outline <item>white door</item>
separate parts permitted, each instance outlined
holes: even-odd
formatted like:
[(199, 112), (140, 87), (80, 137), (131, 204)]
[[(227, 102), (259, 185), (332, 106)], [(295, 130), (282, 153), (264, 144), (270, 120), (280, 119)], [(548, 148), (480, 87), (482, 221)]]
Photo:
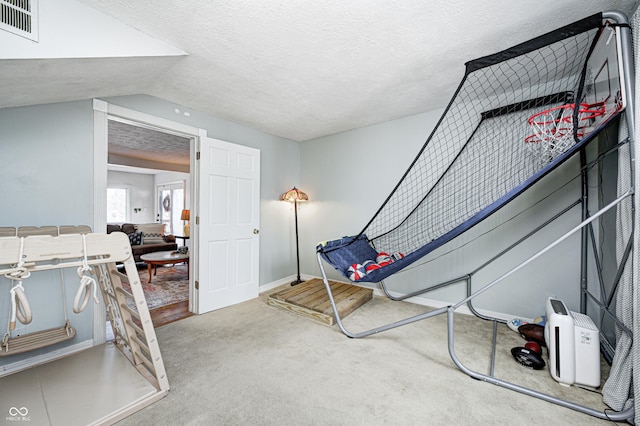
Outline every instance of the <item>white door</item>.
[(201, 314), (258, 297), (259, 293), (259, 214), (260, 192), (260, 150), (200, 136), (199, 183), (198, 224), (196, 224), (198, 234), (197, 287), (197, 312)]

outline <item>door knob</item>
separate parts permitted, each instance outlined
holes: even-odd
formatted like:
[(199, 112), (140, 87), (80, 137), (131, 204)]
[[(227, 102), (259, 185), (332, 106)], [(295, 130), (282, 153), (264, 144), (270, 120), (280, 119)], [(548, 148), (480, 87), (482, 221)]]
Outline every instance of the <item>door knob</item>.
[(258, 235), (260, 231), (257, 229), (253, 229), (253, 233), (257, 235), (257, 233)]

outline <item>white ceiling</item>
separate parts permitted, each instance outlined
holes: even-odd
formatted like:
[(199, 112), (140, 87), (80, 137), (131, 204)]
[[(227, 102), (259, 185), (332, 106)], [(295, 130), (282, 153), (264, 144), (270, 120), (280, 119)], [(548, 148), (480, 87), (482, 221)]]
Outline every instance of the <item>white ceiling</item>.
[[(190, 139), (144, 127), (122, 121), (108, 120), (108, 162), (110, 166), (116, 165), (134, 167), (140, 172), (149, 173), (149, 169), (156, 173), (160, 170), (190, 173)], [(110, 170), (127, 170), (120, 167), (111, 167)], [(139, 170), (147, 168), (147, 171)]]
[[(4, 107), (129, 94), (148, 94), (286, 138), (303, 141), (431, 110), (445, 106), (463, 75), (465, 62), (501, 50), (599, 11), (612, 9), (631, 13), (639, 2), (632, 0), (488, 0), (480, 2), (461, 0), (332, 0), (310, 1), (258, 0), (169, 0), (147, 1), (117, 0), (78, 0), (83, 3), (184, 52), (186, 56), (151, 56), (147, 57), (18, 59), (0, 61), (3, 78), (0, 84), (0, 106)], [(110, 34), (102, 34), (102, 39), (109, 40)], [(31, 75), (34, 83), (25, 84)]]

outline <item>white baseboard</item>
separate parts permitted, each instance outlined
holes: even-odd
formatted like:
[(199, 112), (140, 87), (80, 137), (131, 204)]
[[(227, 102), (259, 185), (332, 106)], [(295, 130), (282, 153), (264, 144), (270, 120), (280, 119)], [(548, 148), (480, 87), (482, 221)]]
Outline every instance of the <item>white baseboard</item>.
[[(297, 275), (293, 275), (286, 277), (276, 281), (259, 286), (259, 291), (261, 294), (267, 291), (269, 291), (277, 287), (281, 286), (285, 284), (289, 284), (297, 279)], [(319, 278), (311, 275), (301, 274), (301, 279), (305, 281), (312, 279)]]
[[(403, 301), (437, 309), (440, 308), (452, 305), (452, 303), (414, 296)], [(508, 321), (514, 318), (513, 316), (503, 313), (480, 309), (476, 308), (476, 311), (485, 316), (502, 320)], [(466, 304), (456, 309), (455, 313), (461, 313), (467, 315), (475, 315)], [(374, 294), (378, 296), (387, 297), (381, 289), (374, 289)], [(400, 293), (391, 292), (389, 293), (395, 297), (399, 297), (403, 295)], [(530, 321), (530, 320), (524, 319)]]
[(80, 351), (88, 349), (94, 346), (93, 340), (87, 340), (82, 342), (59, 349), (48, 353), (35, 356), (1, 366), (0, 367), (0, 377), (7, 376), (29, 368), (59, 359), (73, 354)]
[[(414, 296), (403, 301), (437, 309), (454, 304), (458, 302), (453, 303), (430, 299), (422, 297)], [(294, 275), (260, 286), (260, 293), (271, 290), (277, 287), (291, 282), (298, 277)], [(475, 308), (479, 313), (488, 317), (508, 321), (514, 318), (514, 316), (504, 313), (479, 309)], [(474, 315), (467, 305), (463, 305), (454, 312), (468, 315)], [(378, 288), (373, 288), (374, 295), (383, 297), (387, 297), (382, 290)], [(308, 280), (321, 277), (310, 275), (301, 275), (301, 279)], [(395, 297), (399, 297), (404, 294), (391, 292), (389, 293)], [(533, 320), (522, 318), (526, 321), (531, 321)], [(354, 284), (352, 283), (344, 282), (348, 284)], [(340, 283), (344, 281), (336, 281)]]

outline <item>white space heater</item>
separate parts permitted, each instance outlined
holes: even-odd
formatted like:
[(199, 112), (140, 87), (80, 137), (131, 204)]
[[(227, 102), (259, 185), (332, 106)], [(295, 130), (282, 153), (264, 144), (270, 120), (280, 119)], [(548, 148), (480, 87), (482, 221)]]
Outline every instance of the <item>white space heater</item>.
[(547, 345), (549, 357), (549, 367), (551, 376), (562, 385), (582, 385), (596, 388), (600, 386), (600, 353), (599, 332), (591, 318), (586, 315), (569, 311), (563, 301), (551, 298), (547, 298), (546, 309), (545, 341)]

